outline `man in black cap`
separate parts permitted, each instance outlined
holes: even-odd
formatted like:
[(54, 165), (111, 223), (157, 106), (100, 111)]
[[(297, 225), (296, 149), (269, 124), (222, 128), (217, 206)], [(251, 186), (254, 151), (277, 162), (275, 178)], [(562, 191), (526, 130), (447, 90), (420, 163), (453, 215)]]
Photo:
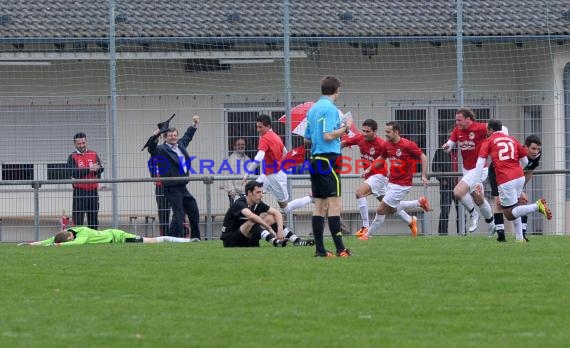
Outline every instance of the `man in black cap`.
[[(148, 163), (151, 171), (156, 170), (162, 178), (184, 177), (188, 177), (189, 173), (186, 164), (190, 158), (186, 148), (192, 140), (197, 128), (199, 121), (199, 115), (193, 116), (193, 125), (188, 128), (182, 138), (178, 139), (178, 130), (174, 128), (163, 129), (169, 126), (168, 121), (161, 123), (147, 142), (148, 151), (152, 156)], [(162, 182), (164, 190), (164, 195), (170, 204), (173, 212), (169, 235), (176, 237), (183, 237), (185, 233), (183, 225), (185, 214), (189, 219), (191, 231), (191, 238), (200, 238), (199, 221), (199, 209), (195, 198), (188, 190), (186, 186), (189, 181), (165, 181)], [(164, 144), (158, 145), (158, 138), (162, 132), (166, 135)]]

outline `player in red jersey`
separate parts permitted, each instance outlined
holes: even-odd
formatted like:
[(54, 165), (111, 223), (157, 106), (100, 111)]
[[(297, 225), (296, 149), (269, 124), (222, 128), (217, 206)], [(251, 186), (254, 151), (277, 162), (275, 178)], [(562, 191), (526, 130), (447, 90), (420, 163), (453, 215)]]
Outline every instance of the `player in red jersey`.
[[(428, 161), (426, 156), (415, 142), (411, 141), (400, 136), (400, 127), (397, 121), (391, 121), (386, 123), (385, 132), (387, 140), (384, 149), (380, 155), (384, 159), (388, 160), (390, 163), (389, 181), (386, 192), (376, 211), (376, 215), (367, 233), (358, 238), (365, 241), (368, 237), (377, 233), (385, 220), (385, 215), (395, 213), (403, 209), (401, 202), (404, 196), (408, 193), (412, 186), (412, 181), (417, 162), (421, 160), (422, 168), (422, 181), (427, 187), (428, 179), (426, 175), (428, 166)], [(410, 217), (407, 222), (412, 230), (413, 237), (417, 235), (417, 222), (416, 217)], [(411, 225), (416, 225), (413, 229)]]
[[(271, 118), (267, 115), (259, 115), (256, 120), (256, 129), (260, 136), (258, 147), (258, 151), (254, 159), (248, 166), (248, 170), (242, 180), (242, 185), (246, 182), (249, 174), (255, 170), (260, 163), (261, 165), (261, 173), (256, 181), (263, 184), (266, 189), (274, 195), (281, 209), (285, 213), (309, 204), (312, 200), (311, 196), (306, 196), (289, 202), (289, 195), (287, 187), (287, 178), (286, 174), (282, 169), (282, 159), (287, 152), (283, 143), (279, 135), (274, 132), (271, 126)], [(314, 245), (314, 240), (311, 239), (305, 240), (295, 235), (290, 231), (286, 238), (295, 245), (302, 246), (307, 246)]]
[(508, 220), (513, 221), (517, 241), (521, 242), (525, 242), (522, 230), (522, 224), (521, 217), (533, 212), (539, 212), (544, 215), (549, 221), (552, 217), (552, 214), (546, 203), (544, 198), (539, 199), (536, 203), (525, 205), (519, 205), (519, 201), (525, 182), (525, 176), (522, 168), (528, 164), (527, 151), (516, 139), (501, 132), (502, 124), (500, 120), (489, 120), (487, 126), (489, 138), (482, 144), (477, 162), (475, 171), (480, 176), (486, 163), (487, 157), (490, 157), (495, 169), (496, 180), (499, 188), (499, 198), (503, 213)]
[(454, 196), (466, 208), (470, 215), (471, 221), (471, 225), (468, 230), (471, 233), (477, 231), (479, 215), (475, 210), (474, 204), (476, 204), (489, 226), (489, 231), (495, 231), (495, 225), (493, 215), (490, 204), (485, 199), (483, 193), (483, 183), (487, 178), (489, 170), (485, 167), (477, 177), (475, 170), (477, 159), (481, 145), (486, 138), (487, 130), (486, 123), (476, 122), (476, 117), (473, 111), (467, 108), (462, 108), (457, 111), (455, 116), (456, 122), (456, 126), (452, 132), (449, 139), (442, 147), (443, 151), (450, 152), (457, 142), (460, 149), (463, 162), (463, 176), (454, 189)]
[[(365, 235), (368, 231), (370, 225), (368, 211), (368, 206), (366, 197), (373, 193), (380, 202), (386, 193), (386, 189), (388, 182), (386, 165), (380, 156), (384, 149), (386, 141), (376, 134), (378, 126), (376, 121), (372, 119), (366, 119), (362, 125), (362, 133), (346, 139), (341, 142), (341, 147), (349, 147), (357, 144), (360, 150), (362, 164), (364, 171), (361, 176), (366, 180), (356, 189), (355, 193), (358, 204), (359, 211), (362, 219), (362, 227), (354, 234), (358, 237)], [(426, 197), (421, 197), (417, 200), (411, 201), (401, 201), (399, 205), (403, 208), (397, 211), (397, 215), (404, 221), (409, 221), (414, 220), (403, 209), (421, 207), (426, 211), (430, 211), (429, 202)]]

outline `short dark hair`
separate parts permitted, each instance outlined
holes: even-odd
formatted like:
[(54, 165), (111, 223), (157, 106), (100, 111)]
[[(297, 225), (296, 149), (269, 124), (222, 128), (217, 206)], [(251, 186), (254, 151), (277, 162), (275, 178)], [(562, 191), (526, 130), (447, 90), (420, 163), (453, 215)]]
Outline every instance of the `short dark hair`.
[(525, 138), (525, 146), (529, 147), (534, 143), (540, 146), (542, 146), (540, 137), (534, 134), (530, 135)]
[(399, 134), (401, 131), (401, 129), (399, 123), (396, 121), (390, 121), (386, 123), (386, 126), (391, 126), (393, 131), (397, 131)]
[(271, 127), (271, 120), (270, 116), (269, 116), (265, 114), (261, 114), (256, 118), (256, 122), (259, 122), (263, 124), (264, 126)]
[(502, 122), (499, 120), (494, 119), (490, 119), (487, 123), (487, 128), (494, 131), (501, 131), (502, 129)]
[(330, 75), (324, 77), (321, 81), (321, 92), (322, 94), (327, 96), (335, 94), (341, 86), (341, 82), (337, 77)]
[(378, 126), (376, 121), (372, 119), (366, 119), (363, 123), (362, 125), (365, 126), (370, 127), (375, 133), (377, 130)]
[(171, 127), (167, 129), (166, 132), (163, 133), (163, 136), (166, 137), (168, 133), (177, 132), (178, 134), (178, 132), (177, 128), (173, 127)]
[(461, 108), (456, 111), (456, 114), (460, 114), (464, 116), (465, 118), (469, 118), (473, 121), (476, 121), (476, 115), (471, 109), (467, 108), (463, 107), (465, 108)]
[(59, 231), (54, 237), (54, 243), (62, 243), (68, 241), (69, 233), (71, 233), (72, 232), (64, 231)]
[(83, 132), (79, 132), (75, 134), (73, 138), (73, 140), (79, 139), (82, 138), (86, 138), (86, 134)]
[(259, 187), (263, 187), (263, 183), (255, 181), (256, 180), (252, 180), (248, 182), (247, 182), (245, 186), (245, 193), (247, 196), (248, 192), (253, 192), (255, 188)]

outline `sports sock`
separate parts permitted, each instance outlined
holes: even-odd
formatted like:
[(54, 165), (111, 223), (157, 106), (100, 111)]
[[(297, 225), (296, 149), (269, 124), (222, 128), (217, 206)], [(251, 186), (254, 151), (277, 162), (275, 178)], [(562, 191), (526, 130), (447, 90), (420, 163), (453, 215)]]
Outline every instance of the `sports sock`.
[(273, 240), (273, 234), (266, 230), (263, 230), (261, 233), (261, 239), (263, 239), (267, 241), (268, 243), (272, 238)]
[(536, 203), (526, 205), (522, 205), (515, 207), (512, 211), (513, 216), (517, 218), (520, 217), (527, 215), (534, 212), (538, 211), (538, 207)]
[(316, 252), (319, 253), (326, 253), (326, 250), (324, 244), (324, 239), (323, 235), (324, 231), (324, 217), (320, 216), (315, 216), (313, 215), (312, 219), (312, 223), (313, 235), (315, 240)]
[(412, 208), (416, 208), (420, 207), (420, 204), (418, 200), (413, 200), (411, 201), (400, 201), (398, 208), (405, 209)]
[(481, 213), (485, 220), (489, 223), (488, 219), (489, 220), (492, 221), (493, 219), (493, 215), (492, 210), (490, 204), (486, 201), (488, 200), (484, 199), (482, 204), (478, 206)]
[(522, 225), (522, 232), (524, 237), (526, 237), (527, 225), (528, 220), (528, 216), (526, 215), (525, 215), (521, 217)]
[(336, 252), (338, 253), (344, 250), (345, 248), (343, 241), (341, 223), (340, 216), (329, 216), (328, 219), (329, 228), (336, 248)]
[(289, 241), (293, 243), (294, 243), (301, 238), (294, 234), (294, 232), (287, 230), (289, 229), (285, 227), (284, 230), (285, 238)]
[(502, 213), (495, 213), (494, 215), (494, 219), (496, 227), (496, 230), (498, 234), (501, 232), (505, 233), (504, 232), (505, 227), (504, 226), (504, 217)]
[(524, 238), (522, 232), (522, 222), (520, 217), (513, 220), (512, 221), (515, 231), (516, 240), (524, 240)]
[(304, 197), (300, 198), (290, 201), (284, 209), (284, 212), (287, 213), (294, 210), (302, 207), (310, 203), (311, 203), (312, 199), (309, 195)]
[(156, 239), (157, 243), (161, 243), (165, 242), (172, 243), (186, 243), (191, 242), (191, 240), (187, 238), (181, 238), (169, 236), (159, 236), (161, 237), (156, 237)]
[(408, 225), (411, 223), (412, 219), (412, 217), (405, 211), (403, 209), (401, 203), (402, 203), (401, 201), (397, 208), (396, 215), (403, 221)]
[(379, 231), (385, 220), (385, 215), (381, 215), (377, 214), (376, 215), (370, 226), (370, 227), (366, 235), (368, 236), (377, 235)]
[(357, 203), (358, 201), (358, 208), (361, 216), (362, 222), (362, 226), (368, 228), (369, 226), (369, 218), (367, 201), (365, 197), (361, 197), (363, 198), (358, 198)]
[(474, 203), (473, 199), (470, 194), (466, 194), (463, 198), (460, 199), (461, 204), (465, 207), (468, 212), (472, 212), (474, 208)]

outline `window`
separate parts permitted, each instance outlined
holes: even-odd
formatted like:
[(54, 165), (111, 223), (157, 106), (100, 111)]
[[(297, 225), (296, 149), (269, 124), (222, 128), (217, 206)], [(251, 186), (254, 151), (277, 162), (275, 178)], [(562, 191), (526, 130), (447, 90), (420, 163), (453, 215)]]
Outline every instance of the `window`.
[[(399, 122), (401, 129), (401, 136), (415, 142), (422, 151), (426, 154), (427, 134), (426, 128), (427, 122), (427, 109), (397, 109), (395, 112), (395, 120)], [(416, 172), (421, 173), (421, 163), (417, 163), (416, 168)]]
[(34, 164), (8, 164), (4, 163), (2, 166), (2, 180), (5, 181), (28, 180), (34, 180)]
[(50, 163), (52, 164), (47, 164), (47, 180), (60, 180), (71, 179), (71, 177), (70, 173), (67, 169), (67, 163)]

